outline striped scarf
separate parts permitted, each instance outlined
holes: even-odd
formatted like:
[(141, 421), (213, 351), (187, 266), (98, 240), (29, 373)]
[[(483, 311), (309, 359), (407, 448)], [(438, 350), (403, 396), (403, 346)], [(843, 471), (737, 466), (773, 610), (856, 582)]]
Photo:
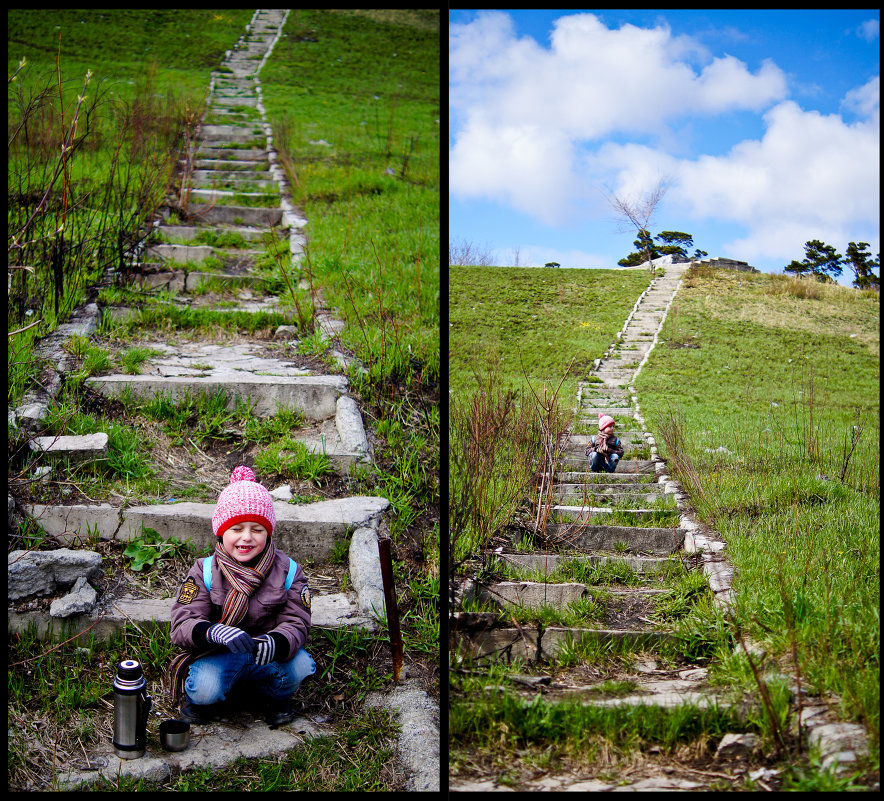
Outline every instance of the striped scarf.
[[(231, 558), (226, 552), (220, 538), (215, 547), (214, 556), (223, 575), (231, 586), (225, 598), (220, 623), (235, 627), (246, 615), (250, 598), (267, 577), (275, 561), (277, 550), (274, 541), (270, 540), (255, 567), (248, 567)], [(226, 646), (215, 646), (202, 653), (183, 652), (173, 659), (168, 672), (173, 704), (177, 704), (183, 692), (183, 685), (190, 665), (200, 658), (226, 650)]]

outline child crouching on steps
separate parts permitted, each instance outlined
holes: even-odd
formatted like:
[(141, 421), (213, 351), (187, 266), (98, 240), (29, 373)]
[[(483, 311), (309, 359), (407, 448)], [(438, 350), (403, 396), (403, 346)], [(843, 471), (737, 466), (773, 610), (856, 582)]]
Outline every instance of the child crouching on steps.
[(613, 434), (615, 422), (613, 418), (600, 413), (598, 426), (601, 433), (590, 437), (590, 442), (584, 450), (589, 459), (589, 464), (591, 472), (600, 472), (604, 469), (607, 473), (614, 473), (618, 463), (624, 452), (620, 439)]
[(236, 683), (248, 684), (257, 691), (257, 709), (274, 728), (294, 720), (295, 714), (290, 698), (304, 679), (315, 672), (315, 662), (304, 649), (311, 622), (309, 589), (302, 568), (276, 547), (271, 538), (276, 520), (271, 496), (249, 468), (240, 466), (233, 471), (230, 485), (221, 492), (211, 521), (216, 540), (213, 555), (196, 561), (182, 585), (171, 612), (171, 642), (187, 651), (174, 659), (170, 668), (170, 682), (175, 699), (181, 698), (181, 718), (201, 724), (217, 718), (222, 712), (221, 705)]

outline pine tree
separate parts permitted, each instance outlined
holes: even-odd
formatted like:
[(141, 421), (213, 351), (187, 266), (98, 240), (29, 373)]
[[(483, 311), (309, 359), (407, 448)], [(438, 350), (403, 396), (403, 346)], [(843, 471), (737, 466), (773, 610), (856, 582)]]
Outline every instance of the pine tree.
[(858, 243), (850, 242), (847, 248), (844, 263), (848, 265), (854, 273), (855, 277), (853, 286), (862, 289), (872, 289), (879, 290), (879, 276), (872, 271), (879, 269), (879, 258), (872, 259), (871, 254), (866, 252), (869, 247), (869, 243), (863, 242)]

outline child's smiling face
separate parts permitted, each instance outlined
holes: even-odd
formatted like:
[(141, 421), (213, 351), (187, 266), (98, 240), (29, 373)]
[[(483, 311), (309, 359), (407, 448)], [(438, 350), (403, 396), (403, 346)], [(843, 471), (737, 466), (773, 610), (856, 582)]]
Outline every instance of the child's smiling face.
[(255, 522), (247, 521), (230, 526), (224, 533), (222, 539), (224, 549), (229, 556), (239, 562), (247, 562), (262, 552), (267, 540), (268, 534), (267, 529), (262, 525)]

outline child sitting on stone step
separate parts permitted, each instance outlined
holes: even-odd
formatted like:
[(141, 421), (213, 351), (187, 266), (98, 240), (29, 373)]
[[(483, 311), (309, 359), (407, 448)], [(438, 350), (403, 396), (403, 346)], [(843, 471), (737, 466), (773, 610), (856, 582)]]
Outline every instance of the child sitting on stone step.
[(276, 547), (271, 538), (276, 520), (271, 496), (249, 468), (240, 466), (233, 471), (230, 484), (221, 492), (211, 521), (216, 540), (213, 555), (196, 561), (181, 586), (171, 613), (171, 640), (187, 652), (173, 659), (169, 674), (174, 699), (181, 698), (181, 717), (197, 724), (216, 719), (235, 684), (248, 685), (257, 690), (258, 708), (273, 728), (289, 722), (296, 716), (290, 699), (305, 678), (315, 672), (315, 662), (304, 648), (311, 624), (310, 593), (302, 568)]
[(620, 439), (613, 434), (615, 422), (612, 417), (600, 413), (598, 426), (600, 433), (590, 437), (590, 442), (584, 451), (589, 460), (589, 465), (592, 472), (600, 472), (604, 469), (608, 473), (614, 473), (618, 463), (624, 452)]

